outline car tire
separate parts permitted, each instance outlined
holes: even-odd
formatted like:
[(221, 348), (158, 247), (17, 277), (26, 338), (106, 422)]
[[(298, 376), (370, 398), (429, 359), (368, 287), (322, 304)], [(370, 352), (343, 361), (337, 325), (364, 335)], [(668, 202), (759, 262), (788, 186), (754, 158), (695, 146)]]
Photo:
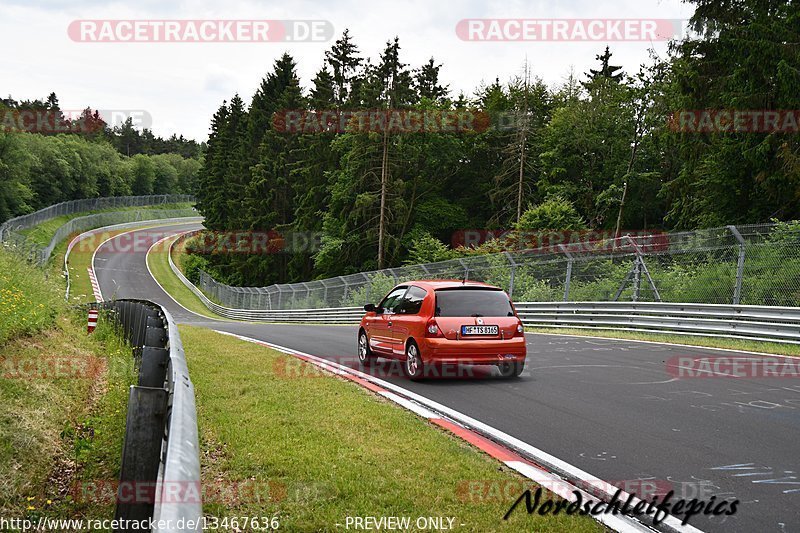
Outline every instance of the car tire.
[(415, 381), (422, 379), (425, 373), (425, 366), (418, 347), (415, 342), (411, 341), (407, 343), (406, 352), (406, 358), (404, 362), (404, 370), (406, 375), (410, 380)]
[(524, 369), (525, 361), (520, 361), (518, 362), (513, 362), (503, 363), (498, 366), (501, 376), (505, 378), (515, 378), (520, 376)]
[(369, 341), (366, 332), (362, 330), (359, 334), (358, 345), (358, 358), (360, 366), (372, 366), (376, 359), (369, 345)]

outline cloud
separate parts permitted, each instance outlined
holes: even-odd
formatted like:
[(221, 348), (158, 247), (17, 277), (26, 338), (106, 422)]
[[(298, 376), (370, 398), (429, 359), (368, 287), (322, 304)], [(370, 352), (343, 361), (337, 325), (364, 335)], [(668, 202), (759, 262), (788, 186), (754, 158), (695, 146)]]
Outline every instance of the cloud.
[[(607, 43), (541, 42), (465, 42), (457, 38), (454, 27), (463, 18), (688, 18), (692, 9), (677, 0), (619, 0), (604, 2), (581, 0), (564, 3), (523, 0), (456, 0), (438, 3), (425, 0), (394, 2), (346, 0), (339, 2), (304, 0), (283, 3), (234, 0), (221, 4), (208, 1), (170, 3), (149, 1), (107, 3), (94, 0), (27, 2), (12, 0), (4, 5), (4, 16), (0, 21), (0, 43), (7, 52), (0, 66), (3, 93), (19, 99), (40, 98), (55, 90), (64, 108), (145, 109), (154, 117), (153, 130), (160, 135), (181, 134), (201, 141), (207, 137), (209, 120), (222, 101), (237, 92), (247, 101), (280, 55), (288, 50), (296, 60), (303, 85), (307, 88), (331, 43), (78, 43), (68, 40), (67, 27), (75, 19), (314, 19), (328, 20), (334, 25), (336, 38), (348, 27), (362, 52), (376, 59), (388, 39), (400, 36), (402, 60), (415, 68), (433, 56), (443, 67), (440, 75), (455, 96), (462, 91), (469, 94), (484, 81), (507, 80), (519, 73), (526, 57), (534, 73), (552, 85), (559, 83), (573, 64), (578, 75), (595, 66), (595, 57)], [(610, 43), (615, 62), (631, 72), (648, 59), (648, 43)], [(667, 43), (654, 43), (655, 50), (664, 55)]]

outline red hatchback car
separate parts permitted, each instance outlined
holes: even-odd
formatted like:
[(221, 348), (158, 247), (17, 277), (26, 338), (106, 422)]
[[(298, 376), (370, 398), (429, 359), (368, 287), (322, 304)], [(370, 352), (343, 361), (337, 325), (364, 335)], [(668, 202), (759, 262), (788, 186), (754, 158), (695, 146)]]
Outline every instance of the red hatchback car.
[(426, 376), (425, 368), (437, 365), (497, 365), (504, 377), (518, 377), (523, 370), (526, 357), (526, 346), (523, 326), (508, 295), (500, 288), (479, 282), (427, 280), (403, 283), (390, 291), (378, 305), (368, 304), (364, 306), (366, 313), (361, 321), (358, 333), (358, 357), (361, 365), (370, 366), (378, 356), (404, 361), (405, 372), (410, 379), (416, 380)]

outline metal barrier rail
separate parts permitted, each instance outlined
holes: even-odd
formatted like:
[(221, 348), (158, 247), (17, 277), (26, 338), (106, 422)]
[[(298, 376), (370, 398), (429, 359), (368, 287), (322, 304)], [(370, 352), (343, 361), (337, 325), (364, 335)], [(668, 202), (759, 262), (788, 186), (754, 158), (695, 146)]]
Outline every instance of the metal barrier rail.
[(276, 310), (257, 310), (229, 308), (218, 304), (209, 299), (204, 293), (187, 278), (175, 264), (172, 257), (175, 245), (197, 231), (189, 231), (181, 234), (171, 243), (168, 249), (168, 260), (171, 270), (182, 282), (186, 287), (194, 293), (209, 310), (218, 315), (227, 318), (237, 320), (296, 323), (325, 323), (348, 324), (358, 322), (363, 314), (363, 308), (359, 307), (330, 308), (326, 309)]
[[(724, 337), (800, 344), (800, 307), (751, 306), (718, 304), (613, 302), (519, 302), (514, 305), (525, 326), (536, 327), (622, 330)], [(173, 242), (169, 249), (169, 261), (172, 272), (213, 312), (227, 318), (242, 320), (299, 323), (324, 323), (357, 324), (364, 312), (361, 307), (348, 307), (317, 309), (271, 310), (235, 309), (222, 306), (212, 301), (177, 268), (172, 259), (172, 252), (175, 245), (194, 232), (186, 232)]]
[[(153, 517), (155, 523), (172, 524), (169, 529), (153, 528), (154, 532), (179, 531), (200, 531), (202, 513), (199, 444), (194, 389), (190, 379), (182, 344), (175, 322), (166, 309), (150, 301), (128, 299), (102, 302), (90, 305), (115, 323), (132, 347), (139, 368), (138, 383), (130, 388), (120, 480), (115, 518), (141, 522)], [(146, 501), (131, 501), (130, 494), (153, 495)], [(191, 528), (175, 526), (180, 523), (197, 525)]]
[[(44, 265), (49, 259), (57, 245), (73, 233), (101, 227), (112, 224), (135, 221), (198, 216), (197, 212), (191, 208), (185, 209), (151, 209), (104, 212), (86, 215), (71, 219), (57, 229), (46, 247), (29, 240), (27, 236), (14, 231), (11, 226), (0, 226), (0, 235), (3, 245), (13, 248), (17, 253), (24, 256), (31, 262), (40, 266)], [(15, 222), (15, 218), (8, 222)]]
[(539, 303), (530, 302), (515, 303), (519, 315), (525, 325), (533, 327), (595, 329), (626, 330), (735, 338), (800, 344), (800, 308), (786, 307), (731, 305), (717, 304), (609, 302)]
[(11, 218), (0, 225), (0, 239), (5, 241), (5, 233), (8, 232), (31, 228), (45, 221), (59, 216), (101, 209), (111, 209), (121, 207), (132, 207), (152, 205), (191, 202), (195, 200), (194, 195), (178, 194), (165, 195), (121, 196), (91, 198), (66, 201), (46, 207), (32, 213)]

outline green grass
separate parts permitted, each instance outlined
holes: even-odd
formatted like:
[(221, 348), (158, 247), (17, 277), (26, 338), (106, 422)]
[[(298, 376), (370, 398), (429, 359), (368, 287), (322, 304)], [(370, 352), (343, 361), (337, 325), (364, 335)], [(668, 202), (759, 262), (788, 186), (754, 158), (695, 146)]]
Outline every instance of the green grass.
[[(192, 291), (184, 285), (182, 281), (174, 274), (169, 264), (169, 246), (179, 237), (177, 235), (165, 240), (160, 244), (152, 249), (147, 258), (147, 262), (153, 276), (164, 289), (169, 294), (184, 307), (200, 315), (216, 319), (225, 320), (224, 318), (212, 313)], [(176, 253), (176, 257), (172, 258), (176, 261), (176, 267), (179, 263), (181, 254)]]
[(18, 256), (0, 248), (0, 346), (13, 337), (34, 334), (53, 325), (57, 314), (64, 310), (57, 276), (50, 272), (35, 269)]
[(458, 531), (601, 531), (599, 524), (586, 517), (528, 515), (523, 512), (513, 514), (507, 523), (501, 519), (521, 490), (497, 498), (470, 499), (465, 487), (471, 482), (496, 486), (531, 486), (531, 482), (447, 432), (348, 381), (311, 371), (292, 378), (280, 370), (293, 365), (285, 354), (197, 327), (179, 326), (195, 388), (201, 443), (202, 471), (206, 490), (215, 493), (204, 502), (204, 513), (216, 517), (279, 515), (282, 531), (334, 531), (349, 516), (455, 516)]
[(631, 331), (592, 329), (568, 328), (534, 328), (528, 327), (525, 332), (569, 335), (590, 336), (669, 343), (706, 347), (722, 348), (734, 350), (759, 352), (772, 354), (800, 356), (800, 345), (772, 342), (753, 341), (742, 339), (736, 339), (717, 337), (708, 337), (672, 334), (666, 334)]
[(0, 317), (0, 479), (0, 516), (33, 519), (43, 515), (58, 518), (109, 518), (113, 516), (113, 501), (75, 501), (71, 496), (80, 483), (118, 479), (128, 387), (134, 380), (134, 362), (130, 352), (107, 325), (101, 324), (92, 336), (86, 335), (86, 311), (71, 308), (63, 301), (62, 288), (49, 270), (35, 268), (5, 251), (0, 251)]
[(25, 235), (28, 239), (37, 244), (44, 246), (48, 245), (53, 236), (60, 226), (75, 218), (92, 214), (105, 212), (162, 209), (179, 209), (192, 207), (193, 203), (178, 203), (130, 207), (119, 207), (97, 210), (75, 213), (67, 215), (62, 215), (46, 221), (32, 228), (20, 231), (20, 234)]

